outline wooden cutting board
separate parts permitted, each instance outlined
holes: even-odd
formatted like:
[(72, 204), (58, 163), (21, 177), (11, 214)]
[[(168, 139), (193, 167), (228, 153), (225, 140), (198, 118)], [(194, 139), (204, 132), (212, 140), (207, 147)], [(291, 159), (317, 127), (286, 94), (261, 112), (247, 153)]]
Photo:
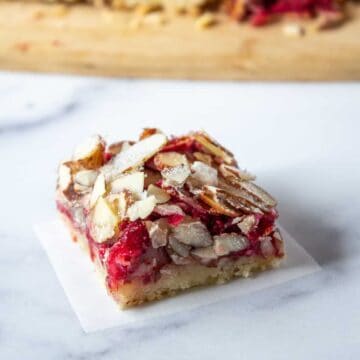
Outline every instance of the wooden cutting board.
[(236, 80), (320, 80), (324, 81), (339, 80), (360, 80), (360, 7), (353, 7), (351, 20), (338, 29), (321, 32), (310, 31), (311, 23), (305, 24), (308, 33), (302, 38), (287, 38), (282, 31), (283, 23), (260, 28), (253, 28), (247, 24), (236, 24), (225, 20), (213, 27), (202, 31), (195, 28), (194, 19), (187, 17), (175, 17), (163, 25), (153, 24), (144, 24), (137, 29), (129, 25), (133, 19), (133, 15), (124, 13), (96, 10), (87, 6), (74, 6), (68, 11), (64, 11), (64, 7), (40, 4), (0, 3), (0, 69), (112, 76), (158, 78), (213, 79)]

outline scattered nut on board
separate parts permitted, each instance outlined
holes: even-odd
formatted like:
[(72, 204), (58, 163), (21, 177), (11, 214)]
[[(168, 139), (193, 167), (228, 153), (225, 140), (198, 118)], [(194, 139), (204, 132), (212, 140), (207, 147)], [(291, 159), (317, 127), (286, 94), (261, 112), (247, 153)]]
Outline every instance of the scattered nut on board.
[(282, 29), (284, 35), (290, 37), (300, 37), (304, 35), (305, 35), (305, 30), (301, 25), (292, 23), (288, 23), (290, 24), (285, 24)]
[(196, 28), (200, 29), (200, 30), (208, 28), (216, 24), (217, 21), (215, 16), (211, 13), (206, 12), (206, 13), (203, 14), (196, 19), (195, 24)]

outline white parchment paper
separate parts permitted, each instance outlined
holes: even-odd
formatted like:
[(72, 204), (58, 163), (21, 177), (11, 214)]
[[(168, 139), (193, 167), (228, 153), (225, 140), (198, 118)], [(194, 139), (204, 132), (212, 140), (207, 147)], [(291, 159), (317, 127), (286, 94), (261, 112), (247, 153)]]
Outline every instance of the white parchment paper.
[(282, 233), (284, 238), (287, 257), (280, 268), (264, 272), (253, 278), (236, 280), (227, 284), (219, 286), (214, 286), (187, 292), (171, 298), (133, 309), (121, 310), (109, 296), (95, 271), (94, 266), (88, 256), (83, 252), (78, 244), (72, 242), (68, 231), (59, 219), (34, 226), (35, 231), (45, 250), (60, 282), (85, 332), (90, 332), (117, 326), (122, 326), (134, 322), (141, 322), (148, 319), (184, 311), (204, 305), (220, 301), (227, 298), (241, 296), (316, 272), (322, 269), (315, 261), (283, 228)]

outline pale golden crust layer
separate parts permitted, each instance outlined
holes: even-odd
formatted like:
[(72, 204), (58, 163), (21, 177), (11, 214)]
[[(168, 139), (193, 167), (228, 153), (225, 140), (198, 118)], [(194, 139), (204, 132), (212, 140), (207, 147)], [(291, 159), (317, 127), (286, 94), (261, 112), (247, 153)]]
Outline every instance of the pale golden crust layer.
[[(158, 281), (145, 284), (140, 280), (134, 280), (130, 283), (121, 285), (115, 290), (111, 290), (107, 288), (109, 293), (115, 300), (121, 308), (125, 308), (175, 295), (180, 292), (198, 286), (202, 286), (214, 284), (223, 284), (235, 278), (241, 277), (246, 278), (255, 273), (279, 266), (281, 258), (273, 257), (266, 258), (255, 256), (242, 257), (235, 261), (228, 262), (221, 267), (208, 267), (200, 264), (180, 265), (170, 264), (161, 269), (161, 276)], [(89, 249), (88, 242), (85, 236), (73, 227), (70, 221), (64, 216), (62, 216), (72, 234), (73, 239), (77, 241), (84, 250), (89, 253)], [(103, 281), (106, 287), (106, 271), (97, 259), (95, 259), (95, 266)]]

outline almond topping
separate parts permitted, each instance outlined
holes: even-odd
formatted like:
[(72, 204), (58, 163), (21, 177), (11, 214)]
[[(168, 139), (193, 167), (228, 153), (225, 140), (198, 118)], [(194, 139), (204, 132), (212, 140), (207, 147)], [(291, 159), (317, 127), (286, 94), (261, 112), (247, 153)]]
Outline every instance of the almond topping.
[(188, 245), (184, 244), (177, 240), (174, 236), (170, 235), (169, 240), (169, 244), (172, 249), (176, 254), (181, 256), (184, 257), (188, 257), (190, 252), (191, 247)]
[(238, 180), (239, 181), (248, 181), (255, 180), (255, 176), (245, 170), (242, 170), (233, 166), (230, 166), (225, 164), (221, 164), (219, 167), (219, 171), (223, 177), (227, 178), (226, 179), (230, 178), (234, 179), (234, 181)]
[(176, 239), (184, 244), (196, 247), (204, 247), (212, 245), (213, 241), (211, 236), (205, 225), (198, 221), (193, 221), (195, 222), (182, 223), (176, 227), (172, 229), (172, 233), (176, 238)]
[(274, 248), (272, 244), (272, 240), (271, 237), (267, 236), (259, 239), (260, 241), (260, 248), (262, 253), (265, 258), (268, 258), (274, 255)]
[(154, 158), (154, 163), (156, 167), (160, 170), (164, 169), (165, 168), (178, 166), (183, 165), (187, 165), (188, 163), (186, 156), (182, 154), (175, 152), (164, 152), (162, 153), (158, 153)]
[(203, 190), (199, 195), (200, 199), (208, 205), (210, 206), (213, 211), (214, 212), (218, 214), (223, 214), (231, 217), (235, 217), (239, 216), (239, 213), (234, 209), (226, 204), (223, 199), (223, 196), (219, 196), (221, 190), (215, 187), (211, 186), (204, 186)]
[(129, 217), (130, 221), (134, 221), (140, 218), (140, 219), (144, 219), (148, 217), (152, 212), (153, 211), (155, 206), (156, 206), (156, 200), (154, 196), (150, 196), (142, 200), (137, 201), (132, 205), (130, 206), (127, 212), (127, 216)]
[(96, 202), (91, 219), (92, 219), (91, 234), (96, 242), (101, 243), (106, 241), (112, 238), (115, 234), (117, 230), (118, 218), (116, 214), (110, 205), (103, 197), (99, 197)]
[(136, 168), (142, 165), (157, 152), (161, 149), (162, 146), (166, 144), (167, 140), (166, 136), (162, 134), (154, 134), (132, 145), (129, 149), (122, 152), (115, 156), (113, 162), (114, 166), (116, 166), (119, 172), (123, 172), (130, 169)]
[(89, 138), (78, 146), (76, 148), (74, 152), (73, 160), (74, 164), (87, 169), (96, 169), (103, 165), (104, 161), (104, 156), (103, 156), (105, 148), (104, 141), (98, 134)]
[(210, 137), (207, 133), (203, 132), (199, 132), (194, 134), (195, 139), (209, 152), (215, 156), (220, 158), (226, 163), (230, 165), (234, 164), (235, 162), (234, 158), (232, 153), (220, 145), (217, 141)]
[(196, 160), (200, 161), (210, 166), (212, 165), (212, 159), (211, 155), (201, 152), (194, 152), (193, 154)]
[(93, 207), (97, 201), (99, 197), (105, 194), (106, 192), (105, 178), (103, 174), (101, 172), (97, 177), (95, 181), (93, 189), (91, 194), (90, 203), (90, 207)]
[(72, 182), (71, 170), (67, 165), (63, 164), (61, 164), (58, 171), (58, 183), (60, 190), (62, 190), (63, 191), (68, 189)]
[(231, 252), (235, 252), (246, 249), (249, 245), (247, 238), (238, 234), (234, 233), (225, 233), (214, 237), (214, 248), (215, 252), (218, 256), (222, 256), (230, 254)]
[(149, 196), (151, 195), (155, 196), (156, 200), (157, 203), (160, 204), (165, 203), (170, 200), (171, 197), (170, 196), (167, 192), (155, 185), (151, 184), (148, 187), (147, 192)]
[(188, 165), (183, 164), (178, 166), (166, 168), (161, 171), (162, 176), (165, 180), (166, 185), (175, 186), (182, 186), (186, 181), (190, 174), (191, 173)]
[(153, 248), (158, 248), (166, 245), (167, 244), (168, 232), (168, 228), (167, 223), (165, 219), (160, 219), (158, 220), (153, 222), (149, 221), (146, 221), (146, 224)]
[(193, 178), (202, 184), (213, 185), (211, 186), (216, 186), (218, 181), (217, 174), (217, 170), (200, 161), (195, 161), (192, 165), (191, 167), (192, 173), (191, 177)]
[(77, 172), (74, 176), (74, 190), (77, 192), (82, 193), (89, 192), (94, 184), (98, 174), (99, 173), (95, 170), (84, 170)]
[(110, 187), (111, 192), (114, 193), (119, 193), (124, 190), (128, 190), (133, 193), (138, 194), (142, 193), (144, 189), (144, 173), (142, 172), (135, 172), (133, 173), (124, 175), (118, 178), (111, 182)]
[(185, 214), (182, 209), (182, 208), (177, 205), (173, 204), (160, 204), (155, 207), (154, 212), (162, 216), (179, 215), (185, 216)]

